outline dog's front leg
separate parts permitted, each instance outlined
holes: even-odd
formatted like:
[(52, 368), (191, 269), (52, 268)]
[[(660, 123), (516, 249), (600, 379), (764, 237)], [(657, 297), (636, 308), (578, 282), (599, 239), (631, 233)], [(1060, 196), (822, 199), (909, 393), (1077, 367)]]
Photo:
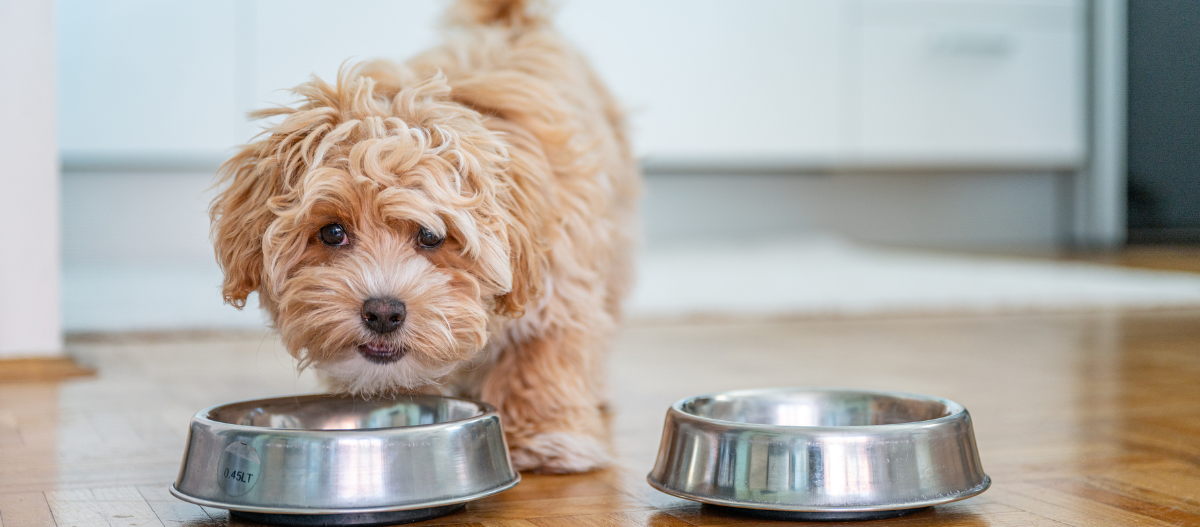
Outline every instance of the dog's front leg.
[(584, 472), (604, 466), (610, 459), (595, 378), (598, 374), (593, 354), (596, 350), (584, 335), (574, 335), (567, 331), (560, 331), (557, 335), (536, 337), (510, 346), (502, 351), (482, 385), (482, 399), (497, 407), (502, 418), (513, 463), (517, 469), (549, 473), (567, 473)]

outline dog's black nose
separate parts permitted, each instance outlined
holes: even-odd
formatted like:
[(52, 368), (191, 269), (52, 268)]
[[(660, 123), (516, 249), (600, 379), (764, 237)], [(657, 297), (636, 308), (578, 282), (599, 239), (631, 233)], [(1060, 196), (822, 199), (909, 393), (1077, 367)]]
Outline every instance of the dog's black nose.
[(382, 334), (392, 333), (402, 325), (406, 314), (406, 308), (404, 302), (391, 298), (372, 298), (363, 303), (362, 315), (365, 325), (373, 331)]

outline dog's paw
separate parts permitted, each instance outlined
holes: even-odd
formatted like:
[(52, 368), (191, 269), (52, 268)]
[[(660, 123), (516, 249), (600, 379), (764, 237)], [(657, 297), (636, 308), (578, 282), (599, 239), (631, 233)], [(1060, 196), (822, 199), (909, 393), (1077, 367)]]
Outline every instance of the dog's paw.
[(515, 470), (559, 474), (587, 472), (605, 466), (611, 462), (611, 457), (606, 447), (596, 438), (588, 435), (570, 432), (550, 432), (537, 435), (513, 445), (509, 451)]

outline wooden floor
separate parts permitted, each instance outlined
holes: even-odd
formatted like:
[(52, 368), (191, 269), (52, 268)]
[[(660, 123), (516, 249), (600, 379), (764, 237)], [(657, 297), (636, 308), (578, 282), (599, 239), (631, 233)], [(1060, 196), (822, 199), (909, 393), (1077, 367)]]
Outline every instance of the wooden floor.
[(1133, 268), (1200, 273), (1200, 245), (1181, 246), (1175, 245), (1141, 245), (1127, 247), (1117, 251), (1075, 252), (1058, 255), (1058, 259), (1086, 261)]
[[(972, 411), (983, 464), (995, 485), (981, 496), (875, 525), (1200, 525), (1200, 311), (987, 317), (633, 324), (625, 330), (611, 362), (614, 437), (620, 465), (608, 470), (580, 476), (527, 476), (517, 488), (469, 505), (465, 511), (427, 523), (497, 526), (711, 526), (779, 523), (741, 517), (661, 494), (643, 481), (655, 457), (665, 409), (676, 399), (709, 391), (768, 386), (838, 386), (919, 392), (955, 399)], [(314, 390), (313, 378), (293, 375), (291, 362), (271, 335), (242, 335), (73, 340), (70, 352), (99, 371), (96, 376), (56, 382), (0, 383), (0, 522), (6, 527), (233, 525), (225, 511), (197, 507), (171, 498), (166, 489), (176, 475), (189, 416), (202, 407), (232, 400)]]

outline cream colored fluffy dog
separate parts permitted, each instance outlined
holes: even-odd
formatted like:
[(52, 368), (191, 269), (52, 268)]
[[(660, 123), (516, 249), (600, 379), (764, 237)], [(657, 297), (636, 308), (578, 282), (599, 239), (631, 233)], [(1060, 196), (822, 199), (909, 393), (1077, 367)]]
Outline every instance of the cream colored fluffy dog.
[(583, 58), (550, 27), (540, 6), (517, 0), (461, 0), (451, 11), (445, 44), (400, 65), (374, 61), (343, 69), (334, 85), (315, 79), (296, 88), (299, 105), (260, 111), (255, 116), (276, 118), (259, 140), (245, 146), (222, 167), (222, 191), (211, 207), (215, 251), (225, 274), (224, 300), (241, 308), (255, 290), (289, 350), (304, 367), (314, 366), (334, 390), (366, 395), (400, 391), (452, 393), (483, 399), (500, 409), (516, 467), (547, 472), (583, 472), (605, 464), (608, 450), (602, 414), (602, 361), (619, 322), (621, 301), (629, 287), (639, 175), (624, 134), (621, 112)]

